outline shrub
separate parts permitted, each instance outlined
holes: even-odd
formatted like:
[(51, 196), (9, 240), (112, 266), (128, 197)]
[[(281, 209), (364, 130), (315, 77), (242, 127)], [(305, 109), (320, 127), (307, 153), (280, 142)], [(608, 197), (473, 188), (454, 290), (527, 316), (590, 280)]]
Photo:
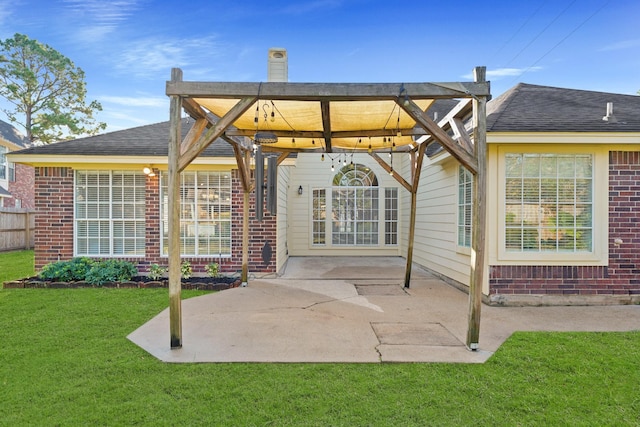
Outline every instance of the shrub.
[(184, 261), (181, 265), (181, 274), (183, 278), (188, 279), (192, 276), (192, 267), (189, 261)]
[(91, 269), (95, 262), (93, 259), (86, 257), (77, 257), (67, 261), (59, 261), (47, 264), (43, 267), (38, 277), (44, 280), (54, 280), (67, 282), (85, 280), (87, 273)]
[(218, 263), (214, 262), (211, 263), (205, 266), (205, 270), (207, 274), (211, 277), (215, 277), (214, 278), (219, 276), (219, 267)]
[(157, 280), (161, 278), (165, 273), (168, 270), (164, 267), (162, 267), (157, 264), (151, 264), (149, 267), (148, 273), (148, 277), (153, 280)]
[(90, 270), (88, 272), (86, 278), (87, 282), (97, 286), (101, 286), (107, 282), (126, 281), (130, 280), (134, 276), (138, 274), (136, 267), (132, 263), (115, 259), (110, 259), (94, 263)]

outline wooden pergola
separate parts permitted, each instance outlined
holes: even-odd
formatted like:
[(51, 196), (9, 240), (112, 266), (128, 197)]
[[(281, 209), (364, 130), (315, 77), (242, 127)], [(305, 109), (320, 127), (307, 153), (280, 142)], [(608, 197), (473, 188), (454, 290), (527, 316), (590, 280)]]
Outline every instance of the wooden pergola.
[[(292, 152), (367, 152), (389, 173), (392, 169), (377, 153), (393, 150), (411, 155), (411, 176), (405, 178), (394, 172), (393, 177), (412, 195), (404, 287), (410, 287), (417, 205), (417, 193), (426, 147), (436, 141), (473, 174), (473, 227), (468, 322), (466, 345), (471, 351), (478, 348), (485, 249), (486, 197), (486, 103), (490, 96), (490, 85), (485, 76), (486, 67), (476, 67), (474, 71), (474, 82), (380, 84), (312, 83), (291, 83), (275, 82), (259, 83), (187, 82), (182, 80), (182, 70), (174, 68), (165, 89), (170, 99), (170, 132), (168, 156), (168, 220), (170, 323), (170, 348), (180, 348), (182, 344), (182, 331), (180, 259), (180, 173), (214, 140), (221, 138), (233, 146), (243, 190), (243, 226), (242, 281), (246, 284), (248, 277), (249, 197), (255, 186), (250, 169), (254, 147), (253, 136), (259, 132), (267, 132), (278, 139), (261, 145), (261, 151), (279, 153), (278, 164)], [(437, 123), (428, 116), (429, 109), (437, 99), (457, 99), (459, 104)], [(183, 140), (181, 126), (182, 109), (196, 120)], [(267, 110), (278, 113), (280, 120), (267, 121)], [(463, 124), (470, 116), (472, 125), (471, 136)]]

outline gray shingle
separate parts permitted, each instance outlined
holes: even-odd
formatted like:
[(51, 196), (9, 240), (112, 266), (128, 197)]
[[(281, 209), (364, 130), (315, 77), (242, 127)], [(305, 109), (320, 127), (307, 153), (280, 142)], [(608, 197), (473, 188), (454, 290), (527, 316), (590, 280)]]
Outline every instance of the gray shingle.
[[(507, 131), (530, 132), (640, 132), (640, 96), (542, 86), (520, 83), (487, 104), (487, 132), (503, 132)], [(601, 119), (606, 113), (606, 105), (609, 101), (613, 103), (613, 111), (618, 123), (612, 123)]]
[(2, 138), (21, 147), (28, 147), (30, 144), (26, 137), (20, 133), (17, 129), (10, 124), (0, 120), (0, 138)]
[[(113, 132), (31, 148), (18, 152), (22, 154), (47, 155), (75, 155), (98, 156), (120, 156), (124, 155), (137, 156), (167, 156), (170, 122), (167, 121)], [(199, 155), (203, 157), (231, 157), (235, 154), (230, 144), (223, 140), (217, 139)], [(189, 122), (183, 118), (182, 127), (183, 138), (193, 123), (192, 118)]]

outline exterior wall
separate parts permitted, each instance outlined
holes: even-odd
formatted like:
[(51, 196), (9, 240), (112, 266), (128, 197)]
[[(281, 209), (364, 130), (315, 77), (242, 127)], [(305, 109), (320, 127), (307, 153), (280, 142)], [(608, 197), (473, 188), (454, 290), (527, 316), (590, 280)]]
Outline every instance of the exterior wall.
[[(64, 167), (36, 167), (35, 173), (36, 213), (35, 248), (35, 265), (36, 271), (49, 262), (71, 259), (74, 255), (74, 169)], [(145, 220), (146, 224), (145, 241), (146, 245), (144, 257), (117, 257), (136, 264), (141, 275), (147, 272), (149, 264), (167, 265), (167, 257), (161, 254), (159, 173), (154, 177), (146, 176), (146, 209)], [(234, 273), (242, 269), (243, 200), (244, 196), (239, 179), (238, 170), (232, 172), (232, 257), (182, 257), (192, 264), (194, 273), (204, 273), (204, 267), (211, 262), (219, 262), (221, 273)], [(276, 232), (276, 218), (266, 211), (262, 223), (253, 219), (255, 214), (255, 201), (252, 193), (250, 200), (249, 272), (272, 273), (276, 271), (276, 260), (274, 255), (269, 263), (265, 264), (262, 259), (262, 250), (265, 243), (269, 242), (275, 254), (277, 249)]]
[(74, 212), (73, 205), (74, 195), (73, 190), (74, 178), (73, 169), (64, 167), (36, 167), (35, 172), (35, 184), (36, 208), (34, 253), (35, 259), (35, 269), (38, 270), (48, 263), (73, 258), (73, 226)]
[(554, 266), (494, 265), (490, 267), (489, 283), (491, 295), (575, 295), (582, 296), (605, 295), (640, 295), (640, 152), (620, 151), (610, 151), (609, 156), (609, 243), (608, 266)]
[[(288, 248), (290, 256), (397, 256), (401, 254), (400, 249), (401, 245), (385, 247), (366, 247), (362, 246), (355, 248), (351, 246), (342, 248), (315, 246), (311, 246), (311, 210), (313, 189), (331, 187), (333, 178), (343, 165), (335, 161), (335, 171), (331, 172), (331, 161), (329, 155), (325, 155), (325, 160), (321, 162), (321, 155), (317, 153), (300, 153), (297, 158), (296, 165), (292, 171), (288, 191)], [(398, 187), (399, 205), (403, 206), (402, 198), (406, 196), (406, 191), (387, 173), (380, 166), (369, 154), (354, 154), (353, 161), (370, 167), (377, 176), (379, 187)], [(303, 189), (303, 195), (298, 195), (298, 189), (301, 185)], [(402, 229), (402, 224), (399, 224), (399, 234)]]
[(288, 214), (287, 207), (289, 190), (292, 167), (286, 166), (278, 166), (278, 184), (277, 223), (277, 242), (276, 265), (276, 271), (279, 272), (284, 268), (289, 257), (288, 250), (287, 234), (288, 230)]
[[(469, 249), (457, 247), (457, 188), (458, 162), (444, 153), (446, 159), (439, 161), (442, 157), (431, 159), (425, 157), (417, 195), (417, 210), (413, 262), (425, 267), (440, 275), (445, 276), (464, 285), (469, 285), (470, 264)], [(403, 234), (408, 236), (408, 224)]]
[(34, 183), (35, 176), (33, 167), (21, 164), (15, 164), (15, 181), (9, 181), (8, 186), (8, 190), (12, 195), (14, 197), (5, 199), (5, 207), (16, 207), (16, 200), (19, 200), (19, 204), (22, 209), (30, 210), (35, 208)]

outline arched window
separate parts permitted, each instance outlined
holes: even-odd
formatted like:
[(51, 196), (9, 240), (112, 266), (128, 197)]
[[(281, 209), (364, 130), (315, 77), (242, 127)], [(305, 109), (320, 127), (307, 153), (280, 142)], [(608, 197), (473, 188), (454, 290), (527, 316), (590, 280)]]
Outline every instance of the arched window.
[(379, 191), (377, 187), (377, 178), (371, 169), (361, 164), (352, 164), (343, 167), (334, 177), (333, 182), (335, 187), (332, 193), (332, 245), (377, 245), (379, 230)]
[(394, 187), (383, 188), (378, 186), (378, 179), (371, 168), (363, 164), (353, 163), (342, 168), (333, 176), (331, 188), (317, 188), (313, 190), (312, 225), (313, 246), (328, 245), (333, 247), (356, 246), (395, 246), (399, 243), (397, 239), (398, 225), (398, 189)]
[(334, 186), (364, 186), (373, 187), (378, 186), (377, 178), (373, 171), (369, 167), (359, 164), (353, 164), (345, 166), (334, 176), (333, 183)]

